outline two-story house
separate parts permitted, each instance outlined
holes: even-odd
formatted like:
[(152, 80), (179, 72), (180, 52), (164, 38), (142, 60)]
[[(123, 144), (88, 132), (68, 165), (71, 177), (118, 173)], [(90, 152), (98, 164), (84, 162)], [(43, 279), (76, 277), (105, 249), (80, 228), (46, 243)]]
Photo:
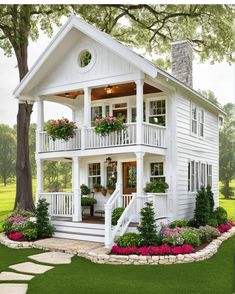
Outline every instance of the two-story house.
[[(37, 186), (36, 201), (41, 197), (46, 198), (50, 205), (50, 213), (57, 231), (54, 236), (68, 238), (104, 242), (107, 247), (111, 246), (116, 236), (132, 229), (129, 224), (139, 221), (139, 212), (146, 201), (153, 200), (158, 221), (192, 218), (195, 205), (195, 195), (200, 186), (210, 184), (213, 190), (216, 205), (218, 205), (218, 136), (220, 117), (224, 115), (222, 110), (192, 88), (192, 50), (189, 41), (176, 42), (172, 44), (172, 75), (162, 70), (147, 60), (132, 51), (108, 35), (76, 17), (71, 17), (54, 38), (25, 77), (14, 91), (14, 96), (20, 100), (36, 103), (38, 112), (36, 153), (37, 169)], [(75, 136), (67, 142), (62, 140), (53, 141), (44, 130), (44, 100), (62, 104), (71, 109), (73, 119), (78, 127)], [(72, 161), (72, 192), (44, 192), (43, 164), (47, 160)], [(97, 223), (94, 218), (83, 219), (81, 203), (81, 184), (86, 184), (92, 189), (94, 184), (107, 185), (107, 180), (115, 173), (117, 177), (116, 190), (110, 195), (104, 196), (99, 192), (93, 194), (97, 201), (94, 210), (104, 214)], [(128, 127), (122, 134), (114, 132), (106, 136), (100, 136), (95, 132), (94, 122), (97, 117), (103, 117), (109, 115), (122, 116)], [(164, 178), (169, 185), (168, 193), (147, 195), (143, 192), (145, 184), (155, 178)], [(125, 209), (117, 225), (112, 227), (111, 218), (113, 208), (121, 206)]]

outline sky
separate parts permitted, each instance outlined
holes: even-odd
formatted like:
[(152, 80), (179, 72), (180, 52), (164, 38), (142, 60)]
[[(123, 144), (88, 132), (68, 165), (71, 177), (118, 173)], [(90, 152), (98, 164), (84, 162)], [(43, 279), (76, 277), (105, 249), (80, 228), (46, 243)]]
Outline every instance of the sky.
[[(235, 65), (230, 65), (226, 62), (212, 64), (206, 63), (202, 64), (195, 60), (194, 59), (193, 68), (193, 81), (194, 89), (208, 90), (209, 89), (213, 91), (221, 104), (225, 104), (229, 102), (235, 102)], [(13, 97), (12, 92), (19, 82), (17, 63), (14, 56), (10, 58), (4, 56), (3, 52), (0, 48), (0, 123), (12, 125), (16, 123), (18, 104), (17, 100)], [(47, 102), (44, 107), (45, 111), (45, 121), (54, 118), (60, 118), (63, 116), (67, 117), (71, 120), (71, 111), (67, 108), (54, 103)], [(29, 69), (43, 51), (50, 41), (48, 37), (42, 34), (36, 43), (31, 42), (29, 46)], [(36, 122), (36, 108), (34, 105), (34, 110), (31, 119), (32, 123)], [(56, 35), (58, 28), (54, 32)]]

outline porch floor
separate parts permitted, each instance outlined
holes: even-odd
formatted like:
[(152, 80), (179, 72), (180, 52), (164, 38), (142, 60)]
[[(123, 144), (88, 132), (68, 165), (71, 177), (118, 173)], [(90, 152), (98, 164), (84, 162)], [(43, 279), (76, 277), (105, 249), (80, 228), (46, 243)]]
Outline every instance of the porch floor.
[[(80, 222), (74, 222), (75, 223), (83, 223), (100, 224), (104, 224), (104, 217), (100, 216), (93, 216), (87, 215), (83, 215), (82, 217), (82, 221)], [(51, 219), (54, 221), (58, 221), (73, 222), (72, 220), (71, 218), (65, 217), (52, 217)]]

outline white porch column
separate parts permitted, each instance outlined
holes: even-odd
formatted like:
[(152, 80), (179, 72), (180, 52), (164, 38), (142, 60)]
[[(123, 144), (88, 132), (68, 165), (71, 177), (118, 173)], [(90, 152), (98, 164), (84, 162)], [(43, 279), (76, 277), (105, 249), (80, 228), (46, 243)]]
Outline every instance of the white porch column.
[(84, 124), (85, 126), (90, 127), (91, 125), (91, 88), (87, 87), (85, 88), (84, 89)]
[(123, 185), (122, 180), (123, 182), (122, 175), (122, 162), (118, 161), (117, 164), (117, 181), (116, 186), (118, 189), (120, 193), (119, 192), (120, 196), (118, 202), (118, 206), (121, 207), (123, 206), (123, 196), (122, 198), (123, 192)]
[(137, 171), (136, 182), (137, 180), (136, 189), (137, 197), (143, 194), (144, 182), (144, 154), (146, 153), (139, 151), (141, 152), (136, 152), (136, 159), (137, 167)]
[(143, 125), (142, 127), (143, 121), (143, 90), (144, 80), (142, 79), (140, 79), (135, 81), (136, 85), (136, 112), (137, 116), (136, 121), (136, 132), (137, 136), (136, 141), (137, 139), (137, 144), (142, 144), (143, 140)]
[(43, 165), (43, 161), (42, 159), (38, 159), (36, 160), (37, 166), (37, 181), (36, 194), (36, 198), (35, 200), (36, 204), (37, 204), (40, 198), (40, 193), (42, 193), (44, 189), (44, 180)]
[(42, 98), (38, 97), (37, 98), (37, 122), (36, 139), (36, 151), (37, 153), (41, 151), (41, 141), (40, 132), (43, 131), (44, 125), (44, 107)]
[(80, 221), (82, 220), (81, 213), (81, 199), (80, 180), (80, 170), (79, 157), (73, 157), (72, 160), (72, 182), (74, 198), (73, 199), (74, 206), (73, 217), (73, 221)]

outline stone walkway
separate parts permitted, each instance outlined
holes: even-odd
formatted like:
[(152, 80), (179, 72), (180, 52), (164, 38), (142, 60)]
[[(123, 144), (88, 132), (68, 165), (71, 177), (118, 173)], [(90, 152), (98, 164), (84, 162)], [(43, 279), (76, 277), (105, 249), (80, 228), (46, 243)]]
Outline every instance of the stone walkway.
[[(47, 252), (43, 253), (30, 256), (28, 258), (37, 262), (37, 263), (32, 262), (25, 262), (9, 266), (9, 268), (16, 272), (8, 271), (10, 272), (0, 272), (0, 282), (11, 281), (19, 282), (24, 281), (29, 281), (34, 278), (38, 274), (42, 274), (54, 268), (54, 266), (50, 266), (52, 265), (67, 264), (71, 263), (72, 254), (70, 254), (59, 252)], [(0, 283), (0, 294), (26, 294), (28, 288), (28, 284), (24, 283), (25, 284), (17, 283)], [(50, 265), (38, 264), (39, 263), (45, 263)]]

